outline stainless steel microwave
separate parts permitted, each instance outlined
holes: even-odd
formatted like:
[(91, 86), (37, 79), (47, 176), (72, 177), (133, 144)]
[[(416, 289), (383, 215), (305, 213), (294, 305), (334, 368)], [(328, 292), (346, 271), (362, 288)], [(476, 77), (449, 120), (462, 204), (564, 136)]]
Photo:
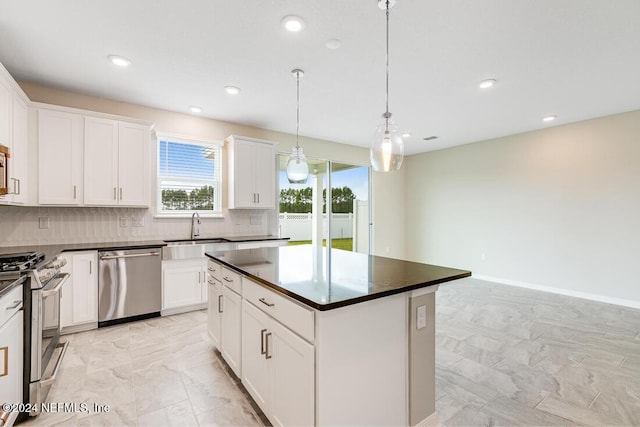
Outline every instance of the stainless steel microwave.
[(4, 195), (8, 194), (9, 179), (8, 170), (8, 161), (10, 156), (8, 147), (0, 145), (0, 195)]

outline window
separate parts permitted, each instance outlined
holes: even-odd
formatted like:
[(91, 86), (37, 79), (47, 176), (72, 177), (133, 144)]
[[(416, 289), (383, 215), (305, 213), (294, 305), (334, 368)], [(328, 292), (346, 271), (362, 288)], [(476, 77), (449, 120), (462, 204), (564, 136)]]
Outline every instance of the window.
[(162, 135), (158, 135), (157, 204), (157, 212), (159, 216), (186, 216), (198, 212), (203, 215), (220, 216), (222, 212), (221, 206), (222, 202), (221, 185), (221, 151), (222, 143), (193, 140)]

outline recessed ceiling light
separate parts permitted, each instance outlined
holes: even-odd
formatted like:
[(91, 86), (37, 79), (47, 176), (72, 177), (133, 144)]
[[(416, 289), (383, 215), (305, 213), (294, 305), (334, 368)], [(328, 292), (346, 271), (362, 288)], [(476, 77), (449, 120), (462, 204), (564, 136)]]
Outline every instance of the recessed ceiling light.
[(402, 136), (403, 138), (407, 138), (411, 137), (411, 133), (403, 133)]
[(202, 108), (198, 106), (190, 106), (189, 109), (191, 112), (196, 113), (200, 113), (202, 112)]
[(233, 86), (225, 86), (225, 90), (228, 94), (235, 95), (239, 94), (241, 91), (241, 89), (237, 87)]
[(305, 25), (304, 21), (299, 17), (294, 15), (285, 16), (282, 20), (282, 24), (288, 31), (293, 32), (298, 32), (304, 29)]
[(490, 88), (494, 86), (496, 84), (496, 80), (494, 79), (488, 79), (481, 81), (478, 85), (479, 88), (484, 89)]
[(338, 39), (330, 39), (325, 42), (325, 46), (329, 49), (334, 50), (340, 48), (341, 44), (341, 41)]
[(109, 55), (108, 58), (113, 64), (118, 66), (121, 67), (126, 67), (130, 65), (131, 61), (121, 56), (115, 55)]
[(553, 121), (558, 117), (554, 115), (549, 115), (551, 116), (547, 116), (542, 119), (543, 122), (549, 122)]

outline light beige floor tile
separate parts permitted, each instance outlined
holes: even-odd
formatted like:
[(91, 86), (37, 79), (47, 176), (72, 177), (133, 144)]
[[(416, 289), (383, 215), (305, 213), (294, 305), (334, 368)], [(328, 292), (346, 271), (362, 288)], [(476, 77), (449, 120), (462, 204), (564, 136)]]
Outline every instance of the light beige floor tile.
[(137, 421), (140, 427), (150, 426), (151, 427), (179, 427), (198, 426), (198, 423), (194, 413), (188, 400), (185, 400), (180, 402), (140, 416)]

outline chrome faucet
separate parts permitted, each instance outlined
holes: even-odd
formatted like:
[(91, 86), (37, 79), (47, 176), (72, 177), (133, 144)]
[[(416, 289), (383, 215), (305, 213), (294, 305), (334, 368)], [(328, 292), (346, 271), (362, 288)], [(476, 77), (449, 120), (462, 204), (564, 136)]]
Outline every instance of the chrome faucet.
[(192, 216), (191, 229), (191, 238), (192, 240), (199, 236), (200, 234), (198, 225), (202, 224), (201, 223), (200, 216), (198, 212), (194, 212)]

